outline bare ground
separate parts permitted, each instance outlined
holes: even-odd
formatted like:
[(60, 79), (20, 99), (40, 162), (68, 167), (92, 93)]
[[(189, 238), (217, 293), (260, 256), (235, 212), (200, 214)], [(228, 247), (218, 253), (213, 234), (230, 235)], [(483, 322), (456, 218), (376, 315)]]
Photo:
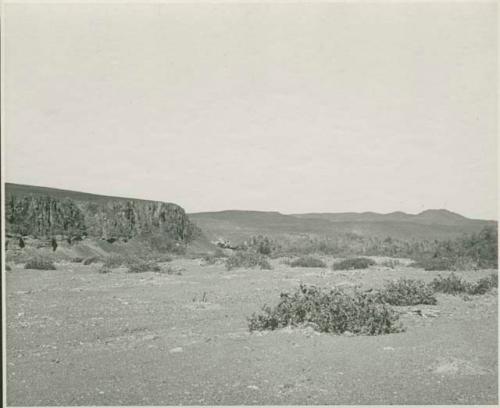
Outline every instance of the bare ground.
[[(295, 288), (300, 282), (323, 285), (362, 285), (368, 288), (379, 286), (386, 280), (403, 276), (430, 280), (438, 274), (407, 267), (392, 269), (376, 267), (363, 271), (334, 271), (317, 268), (290, 268), (275, 261), (273, 271), (247, 270), (224, 271), (223, 266), (201, 266), (195, 260), (178, 260), (173, 263), (186, 269), (181, 276), (154, 273), (130, 274), (122, 270), (100, 275), (97, 265), (58, 264), (58, 271), (24, 270), (19, 266), (6, 273), (7, 312), (7, 405), (116, 405), (375, 404), (498, 404), (497, 325), (497, 292), (465, 300), (459, 297), (439, 295), (437, 306), (401, 308), (406, 332), (392, 335), (351, 337), (319, 334), (307, 329), (283, 330), (249, 334), (245, 318), (266, 303), (275, 304), (281, 291)], [(490, 271), (469, 271), (461, 274), (472, 281), (486, 275)]]

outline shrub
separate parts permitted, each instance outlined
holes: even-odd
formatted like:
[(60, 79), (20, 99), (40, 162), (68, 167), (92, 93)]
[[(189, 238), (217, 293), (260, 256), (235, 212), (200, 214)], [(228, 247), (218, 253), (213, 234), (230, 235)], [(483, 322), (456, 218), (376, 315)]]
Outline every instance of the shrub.
[(94, 257), (89, 257), (83, 260), (83, 265), (87, 265), (87, 266), (100, 261), (99, 257), (93, 256)]
[(169, 265), (165, 268), (162, 268), (159, 272), (169, 275), (178, 275), (178, 276), (182, 275), (183, 268), (175, 267)]
[(293, 267), (309, 267), (322, 268), (326, 267), (326, 264), (319, 258), (318, 258), (311, 256), (302, 256), (290, 262), (290, 266)]
[(107, 267), (103, 265), (103, 266), (100, 267), (102, 268), (99, 268), (98, 272), (102, 274), (104, 274), (111, 273), (111, 269), (110, 269)]
[(328, 333), (341, 334), (345, 332), (350, 332), (354, 334), (377, 335), (381, 334), (399, 332), (403, 330), (399, 320), (399, 314), (388, 305), (383, 303), (373, 294), (363, 293), (356, 291), (349, 293), (341, 289), (335, 288), (328, 291), (312, 286), (301, 285), (293, 294), (281, 293), (278, 305), (273, 308), (264, 306), (260, 314), (254, 313), (248, 320), (250, 331), (259, 330), (272, 330), (289, 326), (296, 326), (304, 324), (311, 324), (318, 331)]
[(440, 275), (431, 282), (431, 286), (435, 292), (439, 292), (449, 294), (468, 293), (471, 289), (471, 283), (467, 282), (459, 277), (453, 273), (452, 273), (446, 277)]
[(270, 264), (266, 258), (266, 257), (261, 254), (251, 251), (237, 251), (233, 254), (226, 260), (225, 265), (227, 270), (231, 270), (237, 268), (253, 268), (258, 266), (261, 269), (272, 269)]
[(11, 265), (6, 264), (5, 267), (5, 271), (10, 271), (13, 269), (9, 266)]
[(380, 300), (391, 305), (400, 306), (408, 306), (420, 304), (435, 305), (437, 301), (434, 295), (432, 288), (420, 280), (406, 279), (402, 278), (397, 281), (390, 282), (379, 292)]
[(446, 277), (439, 276), (432, 281), (431, 285), (435, 291), (455, 295), (464, 293), (470, 295), (479, 295), (487, 293), (490, 289), (498, 287), (498, 274), (490, 274), (490, 276), (480, 279), (476, 282), (468, 282), (460, 278), (453, 273)]
[(173, 259), (170, 255), (166, 254), (160, 254), (154, 257), (154, 258), (156, 262), (171, 262)]
[(110, 254), (104, 259), (104, 263), (103, 266), (107, 268), (116, 268), (120, 267), (124, 265), (127, 265), (133, 261), (128, 256), (119, 254)]
[(161, 272), (161, 268), (160, 267), (156, 262), (152, 261), (148, 261), (140, 259), (134, 259), (136, 260), (131, 260), (128, 264), (128, 272), (133, 273), (150, 272), (148, 271), (155, 272)]
[(27, 261), (25, 265), (25, 269), (44, 270), (56, 270), (56, 268), (51, 259), (46, 258), (41, 256), (37, 256), (37, 257), (31, 259)]
[(265, 236), (259, 235), (257, 236), (253, 236), (249, 241), (245, 243), (245, 247), (263, 255), (271, 255), (273, 248), (273, 244), (271, 240)]
[(387, 259), (389, 260), (382, 261), (380, 264), (380, 266), (386, 267), (392, 269), (393, 269), (396, 267), (401, 265), (401, 263), (399, 260), (395, 259)]
[(73, 258), (72, 258), (71, 262), (74, 263), (82, 263), (84, 259), (80, 257), (75, 257)]
[(448, 271), (456, 269), (456, 265), (454, 261), (450, 259), (446, 258), (432, 258), (428, 259), (424, 259), (412, 264), (411, 266), (416, 267), (422, 268), (427, 271)]
[(218, 247), (214, 253), (204, 254), (202, 258), (203, 263), (206, 265), (213, 265), (223, 261), (223, 259), (227, 258), (227, 255), (219, 248)]
[(358, 258), (354, 258), (348, 259), (334, 263), (331, 267), (335, 270), (346, 270), (365, 269), (376, 264), (374, 260), (367, 258), (360, 257)]
[(477, 282), (473, 283), (469, 289), (468, 294), (473, 295), (480, 295), (486, 293), (493, 288), (498, 288), (498, 274), (491, 274), (488, 277), (479, 279)]

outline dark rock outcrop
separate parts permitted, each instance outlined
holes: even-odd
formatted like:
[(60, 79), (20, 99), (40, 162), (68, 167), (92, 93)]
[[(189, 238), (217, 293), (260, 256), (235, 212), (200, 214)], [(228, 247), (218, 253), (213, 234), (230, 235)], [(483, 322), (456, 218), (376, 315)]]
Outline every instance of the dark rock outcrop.
[(188, 242), (197, 236), (200, 232), (196, 225), (191, 222), (183, 209), (178, 205), (169, 203), (100, 196), (95, 200), (96, 196), (82, 194), (78, 196), (68, 191), (68, 197), (61, 196), (60, 189), (55, 196), (45, 193), (30, 193), (23, 190), (23, 194), (18, 194), (16, 190), (10, 192), (7, 187), (6, 206), (6, 234), (17, 236), (49, 237), (60, 236), (70, 240), (85, 237), (101, 238), (112, 241), (118, 239), (129, 239), (150, 234), (181, 242)]

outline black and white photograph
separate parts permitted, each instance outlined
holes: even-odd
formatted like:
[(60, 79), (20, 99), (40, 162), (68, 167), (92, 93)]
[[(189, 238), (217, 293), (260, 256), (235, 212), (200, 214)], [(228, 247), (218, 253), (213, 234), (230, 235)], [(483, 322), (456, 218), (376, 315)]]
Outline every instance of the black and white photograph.
[(498, 1), (68, 1), (4, 0), (1, 5), (1, 65), (2, 405), (16, 407), (145, 406), (498, 405), (498, 396)]

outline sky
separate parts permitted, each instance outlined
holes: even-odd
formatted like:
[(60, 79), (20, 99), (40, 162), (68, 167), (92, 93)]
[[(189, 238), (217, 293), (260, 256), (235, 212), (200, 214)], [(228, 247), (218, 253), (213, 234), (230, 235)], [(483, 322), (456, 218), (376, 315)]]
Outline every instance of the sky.
[(497, 3), (452, 3), (167, 4), (3, 4), (3, 58), (5, 181), (97, 193), (174, 202), (191, 212), (237, 209), (276, 211), (287, 213), (363, 211), (416, 213), (431, 208), (445, 208), (473, 218), (497, 219)]

